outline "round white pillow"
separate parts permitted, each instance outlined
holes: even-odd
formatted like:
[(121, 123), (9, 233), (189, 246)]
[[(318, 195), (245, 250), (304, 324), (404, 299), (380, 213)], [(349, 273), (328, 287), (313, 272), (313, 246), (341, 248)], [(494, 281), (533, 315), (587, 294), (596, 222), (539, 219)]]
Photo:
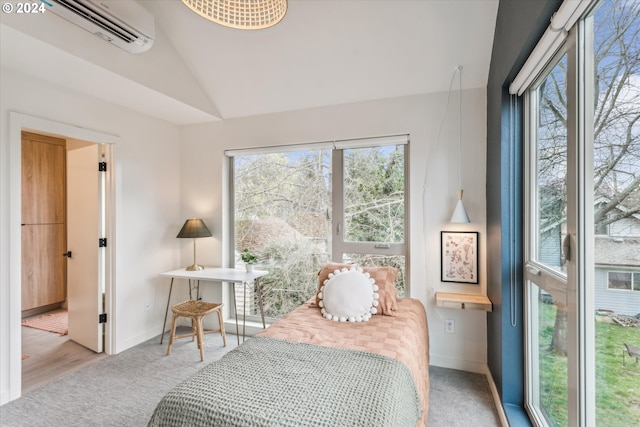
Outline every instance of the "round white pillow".
[(378, 287), (370, 277), (368, 273), (363, 273), (361, 268), (352, 267), (351, 269), (336, 270), (327, 277), (318, 295), (322, 314), (326, 319), (336, 321), (348, 321), (355, 322), (368, 321), (377, 310), (379, 294), (377, 293)]

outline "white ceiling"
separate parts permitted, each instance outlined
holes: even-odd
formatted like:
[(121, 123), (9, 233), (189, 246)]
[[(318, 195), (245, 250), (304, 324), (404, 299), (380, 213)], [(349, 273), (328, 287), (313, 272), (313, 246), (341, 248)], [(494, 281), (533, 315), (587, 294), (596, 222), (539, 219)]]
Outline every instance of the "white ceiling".
[[(118, 101), (108, 100), (181, 124), (264, 114), (447, 90), (456, 65), (463, 66), (462, 88), (486, 87), (498, 5), (498, 0), (290, 0), (287, 15), (278, 25), (264, 30), (248, 31), (226, 28), (199, 17), (177, 0), (147, 0), (140, 2), (155, 16), (157, 29), (175, 50), (175, 59), (191, 74), (195, 87), (203, 91), (211, 107), (185, 105), (185, 99), (166, 99), (166, 108), (162, 112), (162, 99), (172, 96), (153, 96), (154, 109), (141, 107), (139, 91), (129, 100), (118, 90)], [(26, 50), (22, 55), (2, 55), (3, 65), (20, 71)], [(82, 73), (77, 60), (67, 73)], [(3, 31), (3, 39), (10, 35), (15, 31)], [(107, 87), (102, 97), (108, 98), (111, 92)], [(36, 37), (45, 45), (47, 37)], [(145, 83), (139, 79), (134, 79), (137, 86)], [(94, 89), (89, 94), (101, 97)], [(136, 61), (123, 56), (122, 60)], [(170, 119), (174, 109), (176, 118)], [(29, 66), (34, 67), (35, 57)]]

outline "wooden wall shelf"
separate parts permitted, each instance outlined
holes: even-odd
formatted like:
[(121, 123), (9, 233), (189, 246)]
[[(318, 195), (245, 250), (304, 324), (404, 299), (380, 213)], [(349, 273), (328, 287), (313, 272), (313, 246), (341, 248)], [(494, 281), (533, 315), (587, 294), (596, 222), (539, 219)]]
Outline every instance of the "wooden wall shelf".
[(488, 312), (492, 312), (492, 303), (488, 297), (484, 295), (459, 293), (454, 293), (436, 292), (436, 304), (438, 307), (462, 309), (482, 310)]

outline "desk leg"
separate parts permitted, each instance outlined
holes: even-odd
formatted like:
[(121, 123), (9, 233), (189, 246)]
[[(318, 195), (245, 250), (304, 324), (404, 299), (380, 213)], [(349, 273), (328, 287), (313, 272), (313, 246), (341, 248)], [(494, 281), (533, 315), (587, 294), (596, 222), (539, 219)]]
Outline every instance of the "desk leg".
[(233, 300), (235, 317), (236, 331), (237, 340), (238, 346), (240, 345), (240, 341), (238, 323), (237, 304), (236, 300), (235, 287), (235, 283), (231, 282), (232, 292), (232, 296)]
[(246, 317), (246, 288), (247, 284), (246, 283), (242, 283), (243, 287), (243, 335), (242, 340), (244, 343), (245, 339)]
[(258, 303), (260, 311), (262, 323), (263, 325), (263, 329), (266, 329), (265, 318), (264, 314), (262, 289), (260, 285), (260, 281), (258, 277), (254, 280), (255, 284), (258, 298)]
[(174, 279), (172, 276), (171, 280), (170, 289), (167, 301), (164, 320), (163, 324), (163, 328), (161, 338), (160, 344), (162, 344), (165, 331), (167, 317), (170, 301)]

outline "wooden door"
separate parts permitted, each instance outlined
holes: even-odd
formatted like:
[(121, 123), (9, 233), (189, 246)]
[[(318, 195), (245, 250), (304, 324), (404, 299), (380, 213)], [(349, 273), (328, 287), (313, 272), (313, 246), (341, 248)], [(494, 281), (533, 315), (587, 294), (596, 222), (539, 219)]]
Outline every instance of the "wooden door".
[(22, 136), (22, 311), (62, 302), (66, 300), (66, 259), (63, 255), (66, 250), (66, 189), (66, 140), (24, 132)]

